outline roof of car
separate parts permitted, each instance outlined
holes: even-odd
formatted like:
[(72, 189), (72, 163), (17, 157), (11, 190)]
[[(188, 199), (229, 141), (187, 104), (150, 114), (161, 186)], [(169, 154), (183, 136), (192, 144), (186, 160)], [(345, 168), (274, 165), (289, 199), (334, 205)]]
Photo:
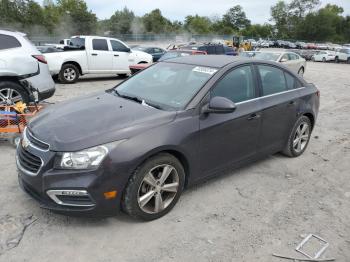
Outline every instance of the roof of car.
[(251, 59), (247, 59), (247, 58), (237, 56), (217, 55), (207, 55), (203, 56), (197, 55), (199, 56), (193, 55), (195, 56), (187, 56), (175, 58), (164, 61), (165, 62), (173, 63), (186, 64), (202, 66), (207, 67), (221, 68), (224, 67), (229, 64), (236, 63), (244, 61), (252, 61)]

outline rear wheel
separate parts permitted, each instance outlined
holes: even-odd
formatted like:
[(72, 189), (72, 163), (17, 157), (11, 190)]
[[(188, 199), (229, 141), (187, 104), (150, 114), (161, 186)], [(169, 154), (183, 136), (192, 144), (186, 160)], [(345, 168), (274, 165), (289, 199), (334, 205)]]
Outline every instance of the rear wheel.
[(335, 62), (338, 63), (339, 63), (339, 57), (337, 55), (335, 58)]
[(298, 72), (298, 76), (299, 75), (303, 77), (304, 73), (304, 69), (305, 68), (301, 67)]
[(20, 84), (15, 82), (9, 81), (2, 81), (4, 82), (0, 82), (0, 106), (9, 105), (13, 105), (17, 103), (18, 102), (29, 103), (29, 96), (28, 94)]
[(61, 69), (60, 73), (59, 74), (59, 78), (60, 82), (67, 84), (72, 84), (78, 81), (79, 75), (80, 74), (78, 69), (75, 65), (71, 64), (64, 64)]
[(296, 122), (291, 132), (286, 145), (282, 153), (290, 157), (297, 157), (301, 155), (306, 149), (310, 139), (312, 127), (311, 122), (309, 118), (305, 116), (301, 116)]
[(152, 157), (139, 167), (131, 177), (126, 187), (122, 202), (123, 210), (131, 216), (147, 220), (153, 220), (161, 217), (168, 213), (176, 204), (183, 190), (185, 178), (185, 172), (180, 162), (173, 156), (169, 154), (159, 154), (159, 155)]

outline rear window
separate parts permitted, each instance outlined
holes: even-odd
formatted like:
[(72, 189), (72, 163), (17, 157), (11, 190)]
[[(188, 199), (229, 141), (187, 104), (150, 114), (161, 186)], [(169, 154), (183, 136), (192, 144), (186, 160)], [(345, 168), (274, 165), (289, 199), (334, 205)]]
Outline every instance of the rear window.
[(105, 51), (108, 51), (108, 47), (107, 40), (105, 39), (94, 39), (92, 40), (93, 50)]
[(16, 48), (21, 47), (21, 45), (20, 43), (15, 37), (7, 35), (1, 34), (0, 35), (0, 50), (8, 49), (12, 48)]
[(69, 45), (74, 46), (81, 47), (85, 46), (85, 38), (75, 37), (76, 38), (71, 38), (69, 42)]

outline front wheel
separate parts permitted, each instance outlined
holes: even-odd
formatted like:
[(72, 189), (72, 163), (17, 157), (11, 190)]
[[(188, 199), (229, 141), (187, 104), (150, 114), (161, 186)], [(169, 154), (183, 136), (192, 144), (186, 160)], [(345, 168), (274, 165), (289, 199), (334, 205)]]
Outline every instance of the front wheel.
[(185, 179), (185, 172), (180, 162), (173, 156), (169, 154), (162, 153), (149, 159), (137, 169), (130, 179), (127, 185), (123, 196), (122, 205), (123, 210), (131, 216), (147, 220), (153, 220), (161, 217), (168, 213), (176, 204), (183, 190)]
[(0, 82), (0, 106), (9, 106), (14, 105), (18, 102), (22, 102), (28, 104), (30, 101), (29, 95), (19, 83), (10, 81), (4, 81)]
[(301, 155), (306, 149), (310, 139), (312, 128), (311, 122), (309, 118), (305, 116), (301, 116), (296, 122), (291, 132), (286, 145), (282, 153), (290, 157), (297, 157)]
[(66, 64), (64, 65), (63, 65), (59, 74), (59, 78), (60, 82), (67, 84), (71, 84), (76, 83), (79, 77), (79, 71), (77, 67), (75, 65), (71, 64)]

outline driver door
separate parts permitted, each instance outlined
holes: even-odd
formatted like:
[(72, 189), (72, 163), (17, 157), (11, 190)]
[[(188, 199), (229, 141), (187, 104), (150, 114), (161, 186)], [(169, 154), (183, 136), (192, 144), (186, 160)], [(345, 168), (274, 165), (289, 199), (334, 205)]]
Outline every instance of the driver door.
[(200, 151), (201, 173), (205, 176), (222, 168), (253, 156), (257, 153), (257, 146), (260, 135), (261, 121), (261, 108), (259, 99), (255, 99), (258, 93), (256, 83), (256, 79), (251, 66), (247, 65), (234, 69), (225, 75), (222, 79), (218, 81), (210, 92), (210, 97), (221, 96), (229, 99), (235, 103), (237, 107), (235, 111), (231, 113), (219, 114), (212, 113), (208, 114), (203, 114), (200, 118)]

